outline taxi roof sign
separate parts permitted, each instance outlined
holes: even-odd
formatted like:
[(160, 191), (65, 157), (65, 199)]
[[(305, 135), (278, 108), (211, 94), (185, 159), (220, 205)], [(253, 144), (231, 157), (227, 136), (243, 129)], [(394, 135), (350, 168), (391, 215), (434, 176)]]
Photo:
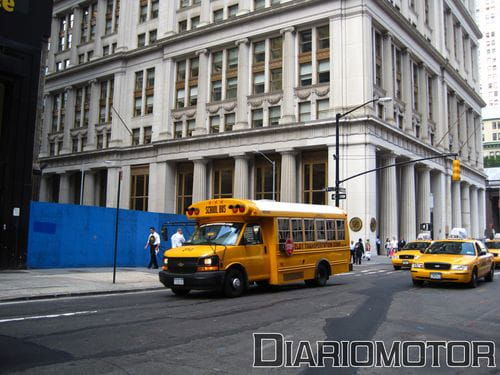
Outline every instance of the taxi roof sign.
[(417, 239), (418, 240), (432, 240), (431, 233), (426, 231), (427, 232), (422, 232), (418, 234)]
[(465, 228), (452, 228), (452, 229), (448, 237), (450, 239), (466, 239), (467, 237), (467, 232)]

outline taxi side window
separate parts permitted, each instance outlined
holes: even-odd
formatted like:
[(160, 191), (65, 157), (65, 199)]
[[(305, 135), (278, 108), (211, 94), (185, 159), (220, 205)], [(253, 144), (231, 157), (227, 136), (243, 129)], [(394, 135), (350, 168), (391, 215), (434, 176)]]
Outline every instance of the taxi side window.
[(261, 226), (257, 224), (248, 224), (245, 229), (242, 240), (242, 245), (252, 245), (261, 244), (263, 243), (262, 239), (262, 235)]
[(475, 243), (475, 245), (477, 254), (478, 256), (481, 252), (482, 251), (480, 245), (477, 243)]
[[(462, 243), (462, 254), (465, 255), (476, 255), (474, 244), (470, 243)], [(477, 247), (477, 244), (476, 245)]]

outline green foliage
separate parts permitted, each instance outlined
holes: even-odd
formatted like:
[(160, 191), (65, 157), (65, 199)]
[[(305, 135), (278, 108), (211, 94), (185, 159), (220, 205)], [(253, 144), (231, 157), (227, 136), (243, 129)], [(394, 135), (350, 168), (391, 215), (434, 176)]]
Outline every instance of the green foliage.
[(500, 167), (500, 155), (496, 155), (498, 156), (488, 156), (484, 157), (484, 166), (485, 168)]

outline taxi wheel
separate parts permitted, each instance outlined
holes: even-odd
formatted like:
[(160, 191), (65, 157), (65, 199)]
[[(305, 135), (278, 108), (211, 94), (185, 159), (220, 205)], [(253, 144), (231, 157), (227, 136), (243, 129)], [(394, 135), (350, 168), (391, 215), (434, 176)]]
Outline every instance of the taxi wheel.
[(413, 285), (416, 286), (420, 287), (424, 285), (424, 280), (420, 280), (412, 279)]
[(224, 281), (223, 290), (223, 294), (227, 297), (232, 298), (241, 296), (245, 288), (245, 283), (246, 283), (244, 275), (240, 270), (234, 268), (229, 270)]
[(401, 268), (401, 266), (398, 266), (394, 265), (394, 270), (400, 270)]
[(495, 271), (495, 267), (493, 264), (492, 266), (489, 273), (485, 276), (485, 281), (490, 282), (492, 282), (494, 278)]
[(474, 269), (471, 275), (471, 279), (469, 283), (466, 285), (470, 288), (476, 288), (478, 283), (478, 280), (477, 271), (478, 270)]
[(190, 291), (191, 290), (186, 288), (172, 287), (171, 289), (174, 294), (178, 296), (186, 296)]

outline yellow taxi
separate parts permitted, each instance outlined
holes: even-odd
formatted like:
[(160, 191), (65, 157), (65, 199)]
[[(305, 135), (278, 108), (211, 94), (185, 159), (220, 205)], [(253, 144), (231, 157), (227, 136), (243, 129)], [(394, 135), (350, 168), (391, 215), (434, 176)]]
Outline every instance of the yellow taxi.
[(392, 263), (395, 270), (399, 270), (403, 267), (410, 268), (414, 261), (419, 258), (425, 250), (431, 243), (431, 240), (416, 240), (408, 243), (392, 257)]
[(465, 230), (461, 229), (460, 231), (453, 230), (448, 239), (442, 240), (434, 241), (418, 259), (413, 262), (411, 269), (411, 275), (414, 286), (422, 286), (426, 281), (431, 282), (442, 282), (463, 283), (472, 288), (477, 287), (478, 279), (483, 278), (489, 282), (493, 281), (495, 268), (492, 254), (486, 248), (482, 242), (472, 239), (467, 238)]
[(488, 249), (489, 252), (493, 255), (494, 259), (495, 266), (499, 267), (500, 263), (500, 234), (497, 234), (493, 240), (487, 240), (485, 244)]

